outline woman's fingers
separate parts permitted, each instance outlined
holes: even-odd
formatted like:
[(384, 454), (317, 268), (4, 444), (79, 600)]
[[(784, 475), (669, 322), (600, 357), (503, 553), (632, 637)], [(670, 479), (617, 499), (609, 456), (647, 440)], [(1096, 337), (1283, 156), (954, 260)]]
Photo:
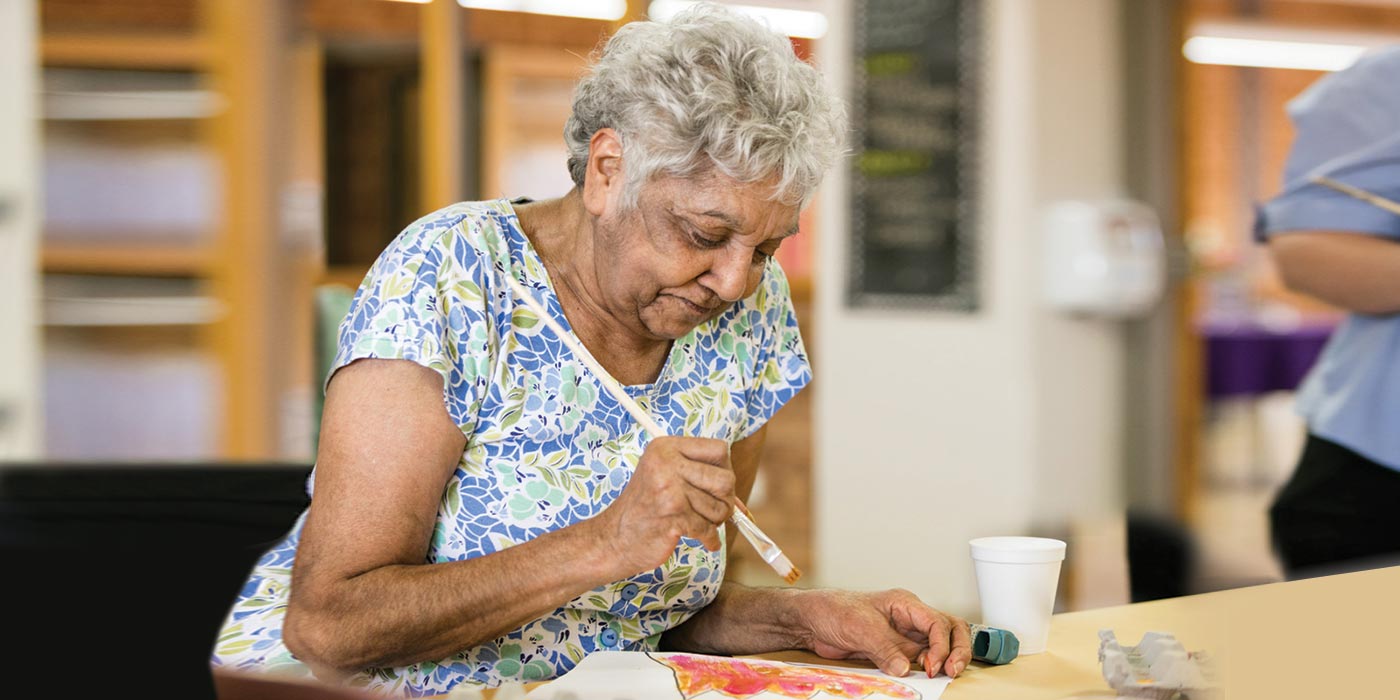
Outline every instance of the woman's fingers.
[(807, 594), (802, 624), (811, 638), (810, 648), (824, 658), (863, 657), (875, 663), (883, 672), (897, 676), (906, 675), (913, 661), (921, 663), (930, 677), (941, 670), (954, 677), (963, 670), (971, 658), (971, 642), (967, 621), (932, 608), (908, 591), (896, 589), (873, 594), (859, 594), (835, 591), (815, 591)]
[(687, 536), (700, 542), (705, 549), (711, 552), (717, 552), (721, 550), (723, 545), (717, 528), (713, 526), (708, 526), (702, 531), (693, 533)]
[(667, 438), (677, 458), (673, 463), (676, 473), (691, 489), (686, 492), (687, 501), (693, 511), (711, 523), (717, 525), (728, 519), (735, 500), (736, 477), (728, 462), (728, 444), (719, 440), (699, 438)]
[(720, 499), (708, 492), (693, 488), (686, 491), (686, 496), (690, 510), (704, 519), (706, 525), (712, 527), (719, 525), (727, 520), (733, 508), (729, 502)]
[[(692, 462), (683, 466), (680, 471), (681, 477), (692, 487), (726, 504), (732, 504), (735, 498), (734, 490), (736, 482), (736, 478), (733, 472), (729, 469), (696, 462)], [(727, 513), (720, 520), (728, 517)]]
[(946, 616), (940, 613), (934, 612), (930, 617), (932, 618), (926, 632), (927, 636), (928, 649), (925, 655), (924, 667), (930, 676), (942, 667), (951, 650), (950, 639), (952, 625)]
[(950, 616), (953, 623), (951, 643), (952, 649), (945, 662), (944, 667), (945, 673), (951, 677), (955, 677), (965, 668), (972, 658), (972, 645), (969, 625), (966, 620), (955, 616)]
[[(656, 540), (646, 547), (648, 562), (669, 553), (678, 536), (700, 541), (708, 550), (717, 551), (722, 545), (717, 529), (731, 514), (736, 479), (728, 463), (728, 444), (721, 440), (680, 437), (660, 437), (649, 444), (623, 495), (609, 508), (617, 510), (629, 538)], [(669, 536), (663, 540), (658, 537), (664, 533)]]
[(706, 438), (684, 437), (665, 437), (655, 439), (655, 443), (665, 443), (686, 459), (728, 469), (729, 463), (729, 444), (722, 440)]
[[(719, 551), (721, 544), (717, 527), (727, 520), (732, 510), (733, 484), (732, 473), (710, 465), (693, 464), (685, 491), (691, 528), (689, 536), (700, 541), (711, 551)], [(692, 477), (706, 485), (702, 487), (689, 481)], [(717, 476), (707, 472), (721, 472)]]
[(967, 622), (961, 618), (945, 613), (927, 605), (911, 593), (901, 590), (894, 590), (886, 593), (891, 607), (891, 622), (905, 637), (924, 641), (927, 648), (922, 654), (922, 664), (930, 677), (942, 670), (950, 676), (955, 676), (962, 671), (971, 660), (971, 647), (970, 634)]
[(886, 627), (863, 654), (887, 674), (898, 677), (903, 677), (909, 672), (911, 659), (916, 658), (922, 647)]
[(729, 463), (729, 444), (723, 441), (705, 438), (665, 438), (668, 451), (673, 451), (675, 458), (674, 463), (681, 477), (690, 484), (724, 501), (730, 501), (734, 495), (736, 477)]
[(927, 630), (927, 649), (923, 655), (923, 665), (930, 678), (942, 669), (949, 677), (956, 677), (971, 659), (971, 647), (969, 627), (966, 621), (958, 617), (945, 614), (929, 608), (929, 626)]

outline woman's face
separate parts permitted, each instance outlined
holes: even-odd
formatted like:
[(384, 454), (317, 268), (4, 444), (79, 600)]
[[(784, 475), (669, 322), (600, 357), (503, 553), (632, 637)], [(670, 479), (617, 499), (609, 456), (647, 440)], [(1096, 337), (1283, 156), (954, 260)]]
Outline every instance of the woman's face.
[(742, 184), (719, 174), (691, 179), (657, 178), (642, 187), (636, 208), (625, 214), (599, 217), (595, 244), (603, 302), (614, 315), (633, 325), (645, 338), (673, 340), (682, 337), (699, 325), (722, 314), (731, 304), (755, 293), (768, 259), (775, 253), (783, 239), (797, 232), (799, 208), (767, 200), (771, 184)]

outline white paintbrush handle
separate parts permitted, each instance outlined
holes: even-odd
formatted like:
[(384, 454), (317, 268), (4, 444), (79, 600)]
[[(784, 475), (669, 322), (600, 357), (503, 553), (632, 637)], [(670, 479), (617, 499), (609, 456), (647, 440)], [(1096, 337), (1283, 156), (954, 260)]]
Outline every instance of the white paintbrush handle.
[(665, 436), (665, 431), (640, 407), (596, 360), (577, 338), (563, 329), (525, 287), (511, 275), (507, 273), (506, 278), (509, 285), (520, 298), (560, 340), (570, 347), (577, 357), (589, 366), (597, 379), (649, 434), (652, 439)]

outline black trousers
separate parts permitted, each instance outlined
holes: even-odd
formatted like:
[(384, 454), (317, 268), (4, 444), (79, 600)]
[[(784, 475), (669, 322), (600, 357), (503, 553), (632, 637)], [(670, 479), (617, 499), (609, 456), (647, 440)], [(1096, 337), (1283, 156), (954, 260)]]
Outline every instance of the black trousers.
[(1310, 434), (1293, 475), (1276, 496), (1269, 512), (1273, 544), (1288, 578), (1293, 579), (1400, 564), (1400, 472), (1372, 461), (1340, 445)]

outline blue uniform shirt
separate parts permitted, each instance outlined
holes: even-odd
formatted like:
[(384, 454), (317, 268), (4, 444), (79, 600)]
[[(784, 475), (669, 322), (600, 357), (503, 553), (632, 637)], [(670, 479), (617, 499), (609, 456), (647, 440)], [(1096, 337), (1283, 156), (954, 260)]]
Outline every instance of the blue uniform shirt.
[[(1330, 230), (1370, 234), (1400, 243), (1400, 215), (1311, 181), (1316, 177), (1325, 177), (1400, 202), (1400, 46), (1369, 53), (1348, 69), (1322, 78), (1287, 106), (1297, 134), (1285, 168), (1283, 192), (1257, 209), (1255, 236), (1261, 240), (1295, 231)], [(1368, 315), (1352, 313), (1338, 327), (1299, 391), (1298, 406), (1312, 434), (1342, 445), (1374, 461), (1400, 471), (1400, 314)]]

